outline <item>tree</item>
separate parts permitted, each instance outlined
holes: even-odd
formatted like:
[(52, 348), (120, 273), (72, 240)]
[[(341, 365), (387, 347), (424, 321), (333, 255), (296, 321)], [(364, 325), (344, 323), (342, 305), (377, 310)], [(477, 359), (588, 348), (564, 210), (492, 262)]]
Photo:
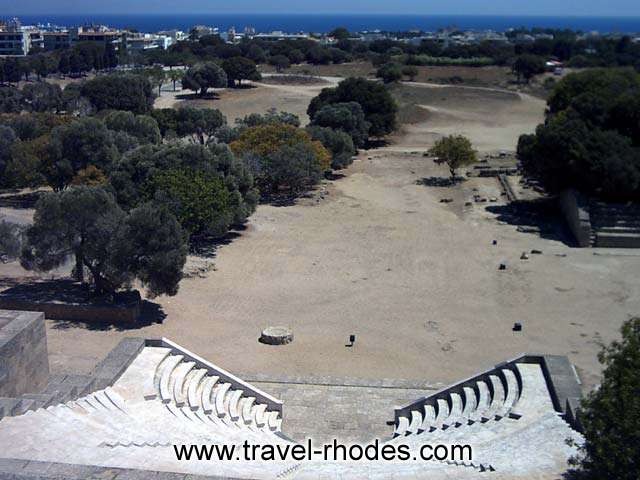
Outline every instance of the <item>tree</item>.
[(417, 67), (412, 65), (407, 65), (403, 67), (402, 68), (402, 75), (409, 77), (410, 81), (415, 81), (415, 78), (419, 75), (419, 71)]
[(230, 86), (235, 86), (235, 81), (240, 87), (242, 80), (247, 80), (260, 81), (261, 76), (256, 67), (255, 62), (247, 58), (241, 57), (233, 57), (223, 61), (222, 67), (227, 76)]
[(349, 31), (344, 27), (337, 27), (328, 34), (331, 38), (332, 37), (337, 40), (344, 40), (349, 39), (351, 35)]
[(402, 79), (403, 74), (400, 65), (393, 63), (386, 63), (379, 68), (376, 73), (376, 77), (381, 78), (385, 84), (392, 83), (396, 82)]
[(104, 52), (103, 62), (104, 68), (113, 69), (117, 67), (119, 63), (117, 53), (113, 44), (108, 42), (105, 47)]
[(518, 82), (520, 82), (521, 78), (524, 78), (527, 84), (535, 75), (545, 72), (545, 64), (543, 58), (533, 55), (520, 55), (513, 64), (513, 70), (516, 74), (518, 78)]
[(465, 137), (461, 136), (451, 135), (438, 140), (429, 153), (435, 157), (434, 161), (438, 164), (446, 164), (450, 171), (452, 184), (456, 179), (456, 169), (472, 164), (477, 161), (476, 152), (473, 150), (471, 142)]
[(124, 132), (136, 138), (140, 144), (144, 144), (149, 143), (156, 144), (160, 143), (162, 139), (157, 121), (153, 117), (146, 115), (134, 115), (133, 113), (125, 111), (111, 111), (104, 118), (104, 122), (107, 128), (114, 131)]
[(327, 127), (345, 132), (351, 137), (353, 142), (356, 147), (363, 147), (367, 141), (370, 125), (365, 119), (365, 115), (359, 103), (352, 102), (342, 103), (329, 104), (316, 111), (310, 123), (313, 126)]
[(191, 235), (198, 235), (205, 234), (217, 237), (226, 234), (234, 218), (233, 212), (230, 204), (230, 193), (225, 186), (221, 177), (214, 173), (190, 169), (172, 169), (167, 171), (160, 172), (152, 178), (156, 201), (160, 202), (165, 205), (176, 217), (185, 231)]
[(12, 150), (18, 139), (13, 129), (4, 125), (0, 125), (0, 187), (6, 183), (6, 179), (4, 175), (7, 167), (12, 158)]
[(579, 463), (587, 478), (598, 479), (637, 480), (640, 453), (640, 318), (634, 318), (628, 321), (621, 327), (622, 341), (615, 341), (601, 351), (598, 358), (604, 369), (600, 387), (589, 394), (583, 401), (579, 416), (585, 439), (584, 445), (581, 449), (583, 456)]
[(174, 93), (176, 90), (176, 86), (177, 82), (181, 82), (184, 76), (185, 76), (185, 72), (182, 70), (175, 70), (171, 69), (168, 73), (168, 77), (173, 84), (173, 89)]
[(330, 51), (326, 48), (320, 46), (316, 46), (308, 50), (306, 57), (307, 61), (311, 64), (316, 65), (325, 65), (330, 64), (332, 60), (332, 56)]
[(288, 57), (284, 55), (276, 55), (269, 57), (269, 64), (275, 67), (277, 72), (281, 72), (289, 68), (292, 63)]
[(21, 112), (22, 108), (22, 103), (23, 97), (21, 91), (14, 87), (11, 86), (7, 87), (0, 87), (0, 113), (17, 113)]
[(637, 109), (640, 105), (640, 75), (629, 69), (604, 69), (570, 74), (558, 83), (548, 101), (548, 113), (546, 122), (538, 126), (534, 135), (522, 135), (518, 145), (518, 154), (526, 175), (537, 180), (551, 193), (558, 193), (565, 189), (574, 188), (586, 194), (614, 201), (640, 201), (640, 127)]
[[(231, 223), (236, 224), (243, 223), (255, 209), (258, 198), (253, 177), (244, 163), (235, 158), (226, 146), (212, 145), (208, 147), (192, 144), (177, 144), (157, 146), (147, 145), (126, 153), (110, 175), (110, 181), (120, 206), (128, 210), (159, 197), (158, 185), (154, 179), (171, 170), (194, 172), (201, 172), (205, 179), (214, 174), (218, 176), (228, 191), (228, 204), (232, 218)], [(190, 183), (186, 183), (183, 188), (189, 188)], [(181, 179), (188, 178), (182, 174)]]
[(22, 91), (24, 105), (28, 111), (37, 112), (57, 112), (62, 106), (62, 91), (59, 86), (46, 82), (36, 82), (25, 86)]
[(331, 152), (332, 157), (331, 168), (337, 170), (345, 168), (353, 162), (353, 156), (357, 153), (351, 137), (343, 131), (330, 128), (314, 126), (310, 126), (306, 129), (313, 140), (320, 141), (325, 148)]
[(182, 271), (186, 258), (186, 247), (183, 233), (176, 219), (165, 210), (144, 206), (127, 214), (120, 209), (111, 194), (99, 187), (79, 186), (62, 192), (46, 194), (37, 202), (33, 225), (26, 231), (26, 241), (20, 258), (24, 268), (45, 271), (58, 267), (70, 257), (74, 256), (76, 264), (76, 278), (84, 280), (83, 270), (88, 269), (97, 294), (106, 294), (112, 297), (120, 288), (127, 287), (137, 278), (148, 287), (150, 294), (176, 294)]
[(189, 107), (183, 107), (176, 110), (175, 120), (176, 122), (176, 134), (180, 137), (190, 136), (194, 142), (204, 145), (210, 138), (214, 137), (218, 129), (222, 126), (226, 124), (226, 119), (218, 109), (200, 109)]
[(158, 97), (162, 96), (161, 95), (162, 87), (167, 79), (167, 75), (162, 67), (154, 67), (143, 71), (144, 76), (148, 79), (150, 83), (158, 89)]
[(251, 44), (246, 54), (247, 58), (253, 61), (257, 64), (265, 63), (267, 59), (265, 51), (257, 44)]
[(225, 88), (228, 84), (227, 76), (224, 70), (214, 62), (206, 62), (194, 66), (189, 69), (182, 80), (182, 88), (198, 92), (200, 96), (205, 96), (209, 88)]
[(130, 111), (136, 114), (145, 114), (150, 112), (153, 106), (154, 98), (153, 89), (148, 79), (140, 75), (130, 75), (112, 74), (110, 75), (98, 76), (84, 83), (81, 88), (81, 95), (85, 97), (94, 105), (97, 110), (121, 110)]
[(5, 261), (12, 260), (18, 257), (20, 253), (22, 244), (22, 238), (24, 234), (24, 228), (19, 225), (11, 223), (0, 219), (0, 261)]
[(304, 143), (298, 143), (293, 145), (284, 145), (274, 152), (266, 156), (263, 161), (262, 166), (263, 171), (262, 176), (263, 185), (267, 185), (274, 191), (281, 187), (286, 187), (294, 194), (298, 193), (315, 184), (319, 181), (323, 173), (323, 169), (320, 164), (317, 153), (311, 145)]
[(391, 133), (396, 128), (396, 121), (397, 105), (384, 85), (361, 78), (349, 78), (344, 80), (336, 87), (323, 89), (320, 94), (312, 99), (307, 111), (308, 115), (313, 118), (318, 110), (327, 105), (339, 103), (354, 102), (359, 103), (365, 115), (365, 120), (370, 123), (368, 135), (374, 137), (382, 137)]
[(54, 128), (51, 134), (51, 140), (48, 150), (49, 164), (45, 166), (45, 175), (50, 186), (57, 191), (66, 188), (77, 173), (92, 164), (104, 172), (109, 172), (113, 164), (119, 156), (118, 151), (113, 142), (110, 132), (102, 122), (94, 118), (84, 118), (67, 125)]
[[(281, 186), (289, 186), (295, 193), (308, 179), (312, 183), (315, 178), (316, 164), (321, 174), (331, 167), (331, 155), (319, 141), (314, 141), (307, 132), (291, 125), (272, 123), (245, 129), (236, 140), (230, 146), (236, 155), (251, 160), (257, 180), (264, 190), (274, 190)], [(290, 157), (292, 171), (286, 173), (286, 155), (294, 153), (296, 157)], [(289, 180), (296, 184), (290, 186)], [(308, 157), (312, 154), (314, 161)]]

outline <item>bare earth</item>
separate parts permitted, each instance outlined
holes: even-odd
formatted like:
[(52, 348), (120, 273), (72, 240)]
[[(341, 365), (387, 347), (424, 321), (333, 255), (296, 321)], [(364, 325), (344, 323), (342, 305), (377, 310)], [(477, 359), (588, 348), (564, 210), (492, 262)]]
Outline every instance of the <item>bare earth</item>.
[[(163, 323), (122, 331), (115, 328), (105, 330), (48, 321), (48, 335), (53, 371), (87, 371), (124, 336), (156, 337), (165, 336), (234, 372), (345, 377), (412, 379), (437, 383), (457, 380), (523, 352), (567, 354), (577, 366), (586, 387), (596, 384), (600, 370), (596, 358), (600, 342), (613, 341), (622, 322), (640, 310), (640, 257), (627, 252), (574, 249), (560, 241), (517, 232), (514, 225), (500, 224), (483, 203), (461, 208), (470, 187), (489, 195), (500, 195), (495, 179), (474, 179), (454, 188), (426, 187), (418, 180), (447, 173), (421, 155), (439, 134), (462, 133), (470, 136), (479, 150), (514, 149), (518, 134), (532, 130), (543, 118), (544, 102), (528, 96), (477, 89), (410, 86), (415, 103), (428, 112), (427, 120), (409, 125), (387, 148), (362, 153), (341, 179), (327, 183), (327, 198), (304, 199), (291, 207), (260, 206), (242, 235), (218, 249), (215, 270), (203, 278), (184, 279), (177, 296), (157, 299), (167, 316)], [(215, 105), (231, 118), (272, 106), (299, 114), (319, 87), (271, 86), (222, 94)], [(292, 327), (296, 339), (290, 345), (275, 347), (257, 343), (261, 330), (272, 324)], [(544, 252), (521, 261), (520, 253), (535, 248)], [(349, 334), (357, 334), (355, 348), (345, 348)], [(445, 195), (456, 199), (450, 207), (438, 202)], [(511, 332), (514, 321), (525, 325), (522, 333)], [(509, 262), (507, 271), (497, 271), (501, 260)]]

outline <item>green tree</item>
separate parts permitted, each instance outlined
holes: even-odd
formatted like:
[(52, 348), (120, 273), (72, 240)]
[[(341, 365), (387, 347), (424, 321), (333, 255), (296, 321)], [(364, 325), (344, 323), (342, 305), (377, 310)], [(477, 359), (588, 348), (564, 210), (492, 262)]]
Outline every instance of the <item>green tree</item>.
[(444, 137), (436, 142), (430, 153), (435, 157), (434, 161), (438, 164), (446, 164), (450, 171), (451, 177), (451, 181), (455, 182), (457, 169), (471, 164), (477, 161), (476, 153), (473, 149), (470, 140), (462, 136), (451, 135)]
[(313, 118), (316, 112), (326, 105), (351, 102), (359, 103), (365, 115), (366, 121), (370, 124), (368, 135), (374, 137), (382, 137), (391, 133), (396, 127), (397, 106), (386, 87), (379, 83), (361, 78), (350, 78), (343, 80), (336, 88), (324, 88), (320, 94), (312, 99), (307, 111), (308, 115)]
[(417, 67), (412, 65), (407, 65), (403, 67), (402, 68), (402, 75), (403, 75), (407, 77), (413, 82), (418, 75), (419, 71)]
[(281, 72), (289, 68), (292, 63), (288, 57), (284, 55), (273, 55), (275, 56), (270, 56), (268, 61), (270, 65), (274, 66), (277, 72)]
[(588, 478), (595, 479), (637, 480), (638, 476), (640, 456), (640, 319), (635, 318), (626, 322), (621, 328), (622, 340), (613, 342), (599, 354), (599, 360), (604, 369), (600, 387), (591, 393), (583, 400), (579, 418), (583, 428), (585, 443), (581, 450), (583, 455), (580, 465)]
[(175, 93), (176, 89), (177, 82), (181, 82), (184, 76), (185, 76), (185, 72), (182, 70), (175, 70), (171, 69), (168, 73), (168, 77), (173, 84), (173, 90)]
[(513, 65), (513, 72), (517, 75), (519, 83), (523, 77), (527, 83), (536, 75), (545, 72), (545, 64), (543, 58), (533, 55), (520, 55), (515, 61)]
[(61, 265), (70, 257), (74, 257), (76, 262), (76, 278), (83, 281), (85, 269), (89, 271), (96, 293), (113, 296), (119, 289), (130, 286), (136, 278), (146, 285), (151, 295), (176, 294), (186, 256), (186, 247), (183, 233), (176, 219), (165, 210), (144, 206), (127, 214), (120, 209), (111, 195), (101, 187), (73, 187), (63, 192), (46, 194), (37, 202), (33, 225), (26, 231), (26, 239), (20, 261), (26, 269), (48, 271)]
[(190, 136), (193, 141), (202, 145), (206, 144), (209, 139), (214, 137), (219, 128), (226, 124), (226, 119), (218, 109), (200, 109), (189, 107), (183, 107), (176, 110), (176, 134), (180, 137), (185, 137)]
[(4, 125), (0, 125), (0, 186), (11, 186), (6, 184), (5, 170), (12, 158), (13, 150), (14, 146), (18, 140), (13, 129)]
[(228, 81), (226, 73), (220, 66), (213, 62), (206, 62), (194, 66), (189, 69), (182, 80), (182, 87), (186, 89), (198, 92), (200, 96), (205, 96), (209, 88), (223, 88), (228, 85)]
[(22, 241), (24, 233), (24, 228), (19, 225), (8, 222), (4, 220), (0, 219), (0, 261), (14, 260), (14, 259), (19, 257), (22, 246)]
[(376, 73), (376, 77), (381, 78), (385, 84), (392, 83), (396, 82), (402, 79), (403, 74), (400, 65), (396, 63), (386, 63), (379, 68)]
[(146, 115), (134, 115), (133, 113), (125, 111), (111, 111), (104, 118), (104, 122), (107, 128), (114, 131), (124, 132), (136, 138), (140, 144), (150, 143), (155, 144), (160, 143), (162, 139), (157, 121), (153, 117)]
[(110, 175), (110, 181), (119, 203), (124, 209), (129, 210), (148, 201), (158, 198), (157, 186), (154, 179), (168, 171), (173, 170), (200, 172), (205, 176), (216, 174), (224, 184), (229, 193), (228, 204), (231, 210), (233, 224), (239, 224), (245, 221), (254, 210), (257, 204), (258, 196), (254, 183), (254, 179), (246, 165), (235, 157), (226, 146), (216, 145), (205, 146), (192, 144), (177, 144), (156, 146), (147, 145), (126, 153)]
[(365, 115), (359, 103), (355, 102), (349, 102), (347, 103), (341, 103), (329, 104), (316, 111), (311, 120), (311, 125), (330, 128), (343, 131), (351, 137), (353, 142), (356, 147), (363, 147), (367, 142), (370, 125), (365, 119)]
[(150, 112), (153, 106), (154, 98), (153, 89), (148, 79), (140, 75), (130, 75), (112, 74), (110, 75), (98, 76), (84, 83), (81, 89), (81, 95), (89, 100), (94, 105), (97, 110), (121, 110), (130, 111), (136, 114), (145, 114)]
[(50, 144), (48, 150), (48, 158), (49, 164), (45, 166), (45, 176), (50, 186), (57, 191), (64, 189), (69, 185), (75, 175), (81, 170), (92, 164), (104, 172), (109, 172), (112, 166), (119, 156), (118, 151), (108, 130), (102, 121), (92, 118), (84, 118), (67, 125), (57, 127), (52, 130)]
[(323, 169), (320, 164), (317, 153), (311, 145), (303, 143), (298, 143), (294, 145), (285, 145), (262, 159), (263, 172), (261, 176), (264, 185), (269, 187), (274, 191), (281, 187), (287, 187), (292, 193), (297, 194), (317, 183), (322, 177)]
[(186, 169), (172, 169), (160, 173), (152, 178), (153, 186), (156, 193), (156, 200), (167, 206), (170, 211), (175, 215), (185, 231), (192, 235), (198, 235), (205, 234), (217, 237), (225, 235), (234, 219), (233, 212), (230, 203), (230, 194), (219, 175), (198, 170)]
[(328, 34), (331, 38), (332, 37), (337, 40), (345, 40), (349, 38), (350, 38), (351, 34), (350, 34), (349, 30), (344, 27), (337, 27)]
[(26, 85), (22, 91), (24, 105), (26, 110), (34, 112), (57, 112), (62, 106), (62, 89), (57, 85), (41, 81)]
[(306, 129), (313, 140), (320, 141), (325, 148), (331, 153), (332, 157), (331, 168), (335, 170), (343, 169), (353, 162), (353, 156), (357, 153), (351, 137), (342, 130), (335, 130), (331, 128), (314, 126), (310, 126)]
[(23, 104), (23, 96), (21, 92), (17, 88), (10, 86), (6, 87), (0, 87), (0, 113), (17, 113), (21, 112)]
[(227, 76), (230, 86), (235, 86), (236, 82), (239, 87), (243, 80), (250, 80), (257, 81), (261, 79), (261, 76), (256, 67), (255, 62), (247, 58), (241, 57), (233, 57), (223, 61), (222, 67)]

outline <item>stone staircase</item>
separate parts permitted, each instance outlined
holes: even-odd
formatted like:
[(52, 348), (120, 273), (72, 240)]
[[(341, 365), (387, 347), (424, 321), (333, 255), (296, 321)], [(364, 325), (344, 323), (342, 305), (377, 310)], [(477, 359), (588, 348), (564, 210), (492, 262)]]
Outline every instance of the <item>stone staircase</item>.
[(148, 400), (160, 398), (163, 404), (179, 408), (185, 407), (192, 412), (201, 412), (205, 415), (214, 415), (223, 420), (224, 423), (241, 427), (247, 426), (264, 430), (281, 431), (281, 405), (260, 402), (253, 388), (243, 388), (243, 385), (237, 385), (232, 378), (217, 371), (199, 367), (195, 361), (176, 350), (164, 347), (148, 347), (140, 355), (152, 357), (157, 364), (152, 383), (150, 375), (145, 385), (144, 398)]
[(519, 399), (521, 380), (519, 369), (509, 366), (497, 368), (461, 383), (440, 391), (399, 410), (396, 415), (396, 423), (394, 433), (394, 437), (433, 432), (450, 428), (457, 428), (463, 425), (470, 425), (476, 422), (484, 423), (490, 420), (498, 420), (506, 416), (517, 417), (513, 409)]
[(590, 213), (592, 229), (592, 234), (591, 238), (592, 246), (597, 247), (626, 248), (640, 248), (640, 205), (634, 204), (613, 204), (592, 200), (590, 203)]
[(96, 385), (96, 379), (89, 375), (80, 375), (71, 374), (67, 375), (54, 375), (50, 376), (49, 381), (45, 389), (39, 393), (30, 393), (24, 394), (18, 397), (0, 397), (0, 419), (6, 416), (12, 416), (21, 415), (27, 412), (54, 405), (67, 402), (78, 398), (89, 393), (95, 389)]

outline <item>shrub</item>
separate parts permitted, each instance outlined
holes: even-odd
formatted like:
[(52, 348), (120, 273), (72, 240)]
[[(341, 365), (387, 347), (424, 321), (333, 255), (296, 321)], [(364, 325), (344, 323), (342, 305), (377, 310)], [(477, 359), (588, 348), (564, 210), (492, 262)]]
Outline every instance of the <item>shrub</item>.
[(325, 148), (331, 152), (332, 157), (331, 168), (337, 170), (345, 168), (353, 162), (353, 156), (357, 153), (350, 135), (340, 130), (334, 130), (330, 128), (314, 126), (308, 126), (307, 130), (313, 140), (320, 141)]

